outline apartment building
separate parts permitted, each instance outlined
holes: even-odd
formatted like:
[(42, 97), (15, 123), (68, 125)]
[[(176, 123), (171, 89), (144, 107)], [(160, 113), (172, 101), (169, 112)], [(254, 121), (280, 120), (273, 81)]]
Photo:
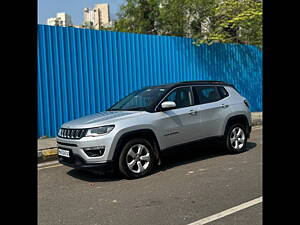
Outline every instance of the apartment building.
[(84, 27), (94, 29), (101, 29), (101, 27), (109, 27), (111, 24), (109, 10), (109, 4), (105, 3), (101, 4), (96, 4), (94, 8), (93, 9), (85, 8), (84, 11), (84, 19), (83, 23)]
[(72, 26), (71, 16), (64, 12), (59, 12), (61, 13), (57, 13), (56, 17), (48, 18), (47, 21), (47, 25), (56, 26), (61, 26), (65, 27)]

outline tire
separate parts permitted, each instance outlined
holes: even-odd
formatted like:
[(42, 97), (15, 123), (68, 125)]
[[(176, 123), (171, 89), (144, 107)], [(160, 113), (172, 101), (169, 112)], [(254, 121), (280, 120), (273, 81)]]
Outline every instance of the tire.
[(244, 125), (238, 123), (230, 126), (227, 133), (226, 134), (226, 143), (225, 143), (227, 151), (229, 151), (229, 153), (234, 154), (243, 152), (246, 150), (247, 140), (246, 130)]
[(154, 165), (155, 161), (155, 157), (153, 152), (153, 148), (149, 141), (145, 139), (141, 138), (136, 138), (128, 141), (123, 148), (119, 157), (118, 162), (119, 171), (125, 178), (130, 179), (134, 179), (142, 177), (148, 175), (151, 171)]

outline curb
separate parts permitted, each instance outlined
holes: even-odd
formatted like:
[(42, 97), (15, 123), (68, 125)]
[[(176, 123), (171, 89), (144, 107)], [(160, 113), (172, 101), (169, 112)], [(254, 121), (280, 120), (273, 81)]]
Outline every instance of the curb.
[(56, 147), (54, 148), (52, 148), (40, 150), (38, 152), (38, 163), (46, 162), (56, 160), (58, 160), (58, 155), (57, 151), (58, 151)]
[[(58, 160), (58, 155), (57, 151), (58, 151), (57, 147), (51, 147), (53, 148), (41, 149), (43, 150), (38, 150), (37, 155), (38, 159), (38, 163), (49, 162), (49, 161)], [(258, 126), (262, 125), (263, 121), (262, 120), (262, 116), (261, 114), (256, 117), (258, 118), (253, 119), (252, 122), (252, 127), (257, 126)]]
[(252, 127), (257, 126), (258, 126), (262, 125), (262, 121), (260, 120), (256, 120), (258, 121), (252, 121)]

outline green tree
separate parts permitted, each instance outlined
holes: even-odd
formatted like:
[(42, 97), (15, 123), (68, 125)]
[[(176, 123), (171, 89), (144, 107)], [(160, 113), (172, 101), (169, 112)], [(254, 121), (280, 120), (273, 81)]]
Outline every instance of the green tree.
[(157, 34), (157, 29), (156, 22), (159, 15), (159, 0), (127, 0), (127, 4), (122, 6), (118, 15), (119, 19), (115, 22), (115, 30), (123, 32), (145, 33), (146, 34)]
[(212, 25), (208, 31), (204, 32), (197, 36), (197, 33), (194, 37), (196, 40), (195, 44), (200, 44), (204, 43), (209, 44), (217, 42), (226, 43), (238, 43), (255, 45), (262, 48), (262, 2), (253, 0), (224, 0), (217, 3), (211, 12), (211, 18), (213, 21)]
[(182, 36), (186, 36), (187, 34), (186, 29), (187, 29), (186, 25), (188, 22), (188, 16), (186, 16), (188, 13), (188, 3), (187, 5), (188, 0), (166, 0), (161, 2), (159, 10), (159, 17), (157, 18), (158, 24), (159, 33), (163, 35)]
[(211, 44), (216, 42), (227, 43), (239, 43), (256, 45), (262, 48), (262, 1), (258, 0), (127, 0), (127, 4), (123, 5), (118, 15), (119, 19), (116, 21), (114, 29), (118, 31), (139, 33), (168, 35), (175, 36), (191, 37), (195, 40), (194, 44)]
[(118, 15), (118, 19), (114, 27), (116, 31), (140, 33), (151, 34), (170, 35), (175, 36), (185, 36), (187, 19), (186, 17), (187, 7), (186, 2), (189, 0), (127, 0), (127, 3), (120, 8), (120, 12)]
[(217, 0), (188, 0), (187, 4), (188, 4), (189, 8), (188, 10), (189, 20), (189, 31), (190, 35), (189, 36), (195, 38), (193, 39), (197, 39), (204, 38), (208, 32), (209, 33), (214, 27), (215, 21), (214, 12), (213, 10), (216, 5)]

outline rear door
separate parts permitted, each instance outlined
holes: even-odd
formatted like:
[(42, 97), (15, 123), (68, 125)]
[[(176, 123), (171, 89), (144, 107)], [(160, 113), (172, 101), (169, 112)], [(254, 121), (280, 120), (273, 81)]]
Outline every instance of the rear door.
[(222, 135), (222, 128), (226, 115), (230, 114), (230, 109), (228, 101), (228, 94), (226, 97), (226, 93), (222, 93), (217, 86), (193, 86), (193, 91), (195, 98), (195, 103), (197, 106), (196, 110), (199, 115), (199, 120), (200, 120), (197, 133), (199, 139), (205, 138), (209, 137)]

